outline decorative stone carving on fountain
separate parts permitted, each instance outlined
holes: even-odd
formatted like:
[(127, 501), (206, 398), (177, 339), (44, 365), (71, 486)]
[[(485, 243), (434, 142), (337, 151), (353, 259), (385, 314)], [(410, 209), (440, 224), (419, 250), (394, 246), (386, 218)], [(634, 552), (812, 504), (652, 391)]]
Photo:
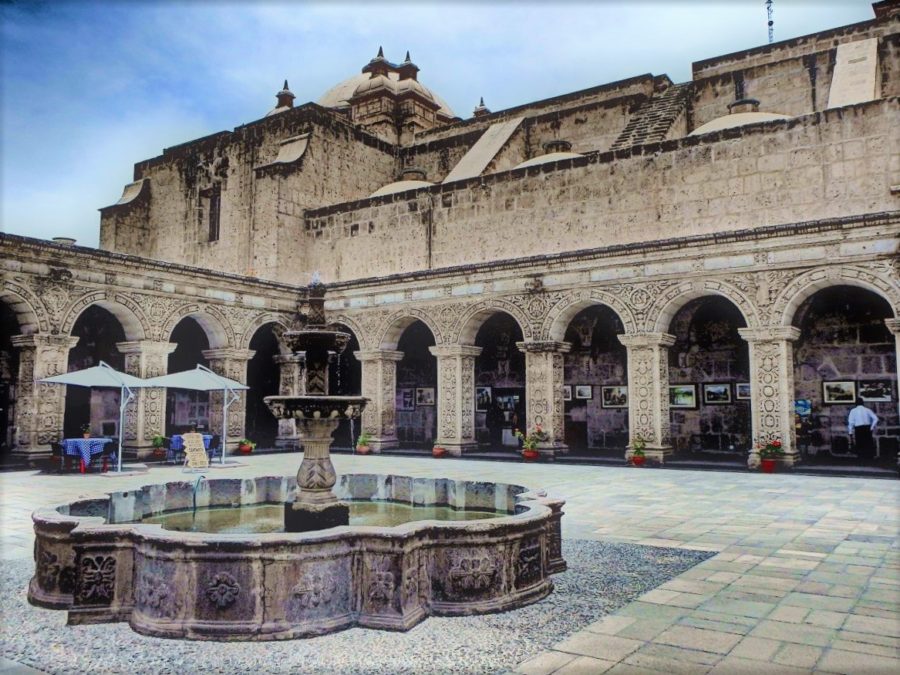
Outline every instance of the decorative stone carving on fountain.
[(349, 524), (349, 506), (337, 499), (332, 489), (336, 481), (336, 474), (330, 456), (331, 437), (341, 418), (359, 419), (368, 400), (360, 396), (328, 396), (328, 366), (332, 355), (342, 353), (350, 342), (350, 334), (336, 330), (326, 324), (324, 304), (325, 287), (314, 274), (313, 282), (307, 287), (308, 314), (298, 313), (290, 330), (284, 332), (282, 338), (294, 354), (305, 356), (306, 371), (306, 395), (265, 397), (265, 402), (277, 419), (295, 419), (304, 448), (304, 456), (297, 475), (298, 490), (294, 501), (285, 505), (285, 529), (289, 532), (303, 532)]

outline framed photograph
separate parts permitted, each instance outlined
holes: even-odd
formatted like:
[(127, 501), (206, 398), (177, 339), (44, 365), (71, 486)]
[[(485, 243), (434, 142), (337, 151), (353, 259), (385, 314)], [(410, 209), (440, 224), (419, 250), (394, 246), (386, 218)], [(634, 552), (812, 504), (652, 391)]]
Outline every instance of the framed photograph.
[(581, 400), (588, 400), (592, 399), (592, 385), (575, 385), (575, 398)]
[(563, 385), (563, 401), (572, 401), (572, 385)]
[(867, 402), (890, 402), (892, 399), (892, 393), (893, 389), (891, 380), (864, 380), (858, 382), (858, 396)]
[(483, 386), (479, 386), (475, 388), (476, 412), (486, 412), (490, 409), (492, 402), (492, 391), (491, 387)]
[(399, 388), (397, 392), (396, 406), (398, 411), (411, 411), (415, 409), (415, 390), (411, 388)]
[(854, 381), (823, 381), (823, 403), (828, 404), (854, 404), (856, 397), (856, 386)]
[(697, 395), (697, 384), (677, 384), (669, 386), (669, 394), (670, 408), (693, 409), (698, 408)]
[(735, 383), (735, 396), (736, 400), (751, 400), (751, 392), (750, 383)]
[(614, 386), (601, 386), (601, 408), (628, 408), (628, 389), (627, 385), (616, 385)]
[(433, 387), (415, 388), (415, 406), (435, 406), (435, 388)]
[(811, 414), (811, 410), (812, 408), (810, 399), (795, 399), (795, 414), (801, 417), (809, 417)]
[(730, 383), (703, 383), (703, 397), (705, 405), (716, 405), (729, 404), (732, 402), (731, 387)]

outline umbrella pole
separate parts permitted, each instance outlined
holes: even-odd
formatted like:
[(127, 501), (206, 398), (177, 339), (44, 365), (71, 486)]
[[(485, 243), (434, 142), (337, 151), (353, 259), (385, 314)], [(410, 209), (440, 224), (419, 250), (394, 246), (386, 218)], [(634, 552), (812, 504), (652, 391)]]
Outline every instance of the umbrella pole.
[(228, 408), (230, 404), (228, 400), (228, 390), (223, 388), (223, 424), (221, 444), (221, 457), (220, 462), (223, 466), (225, 463), (225, 452), (227, 444), (227, 426)]
[(127, 387), (123, 385), (120, 394), (120, 407), (117, 460), (117, 473), (121, 473), (122, 469), (122, 454), (123, 450), (124, 422), (125, 410), (132, 397), (130, 390), (128, 395), (126, 398), (126, 393)]

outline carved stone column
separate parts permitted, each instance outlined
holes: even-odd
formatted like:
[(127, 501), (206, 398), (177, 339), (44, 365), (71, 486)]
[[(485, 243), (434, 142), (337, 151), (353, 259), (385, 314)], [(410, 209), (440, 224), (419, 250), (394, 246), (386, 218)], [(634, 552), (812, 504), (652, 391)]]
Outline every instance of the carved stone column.
[[(279, 391), (279, 396), (299, 396), (305, 394), (305, 353), (296, 353), (289, 355), (280, 355), (273, 358), (280, 370)], [(297, 429), (297, 421), (293, 419), (278, 419), (278, 432), (276, 440), (276, 447), (284, 449), (295, 450), (300, 447), (300, 436)]]
[(635, 439), (639, 437), (646, 442), (645, 453), (648, 458), (661, 462), (673, 452), (670, 425), (668, 348), (675, 343), (675, 337), (666, 333), (647, 333), (620, 334), (618, 338), (627, 350), (629, 425), (629, 445), (626, 451), (626, 459), (630, 459)]
[(438, 429), (436, 443), (446, 448), (450, 455), (458, 456), (477, 447), (475, 435), (474, 378), (474, 369), (475, 359), (481, 352), (483, 348), (467, 345), (437, 345), (428, 349), (437, 358), (438, 386)]
[[(246, 350), (233, 348), (222, 348), (202, 351), (203, 356), (209, 361), (209, 369), (216, 373), (245, 384), (247, 380), (247, 362), (255, 355), (255, 350)], [(229, 450), (234, 451), (245, 432), (246, 400), (246, 391), (235, 391), (238, 398), (228, 409), (228, 418), (227, 441), (223, 438), (223, 445)], [(209, 395), (209, 420), (211, 433), (218, 433), (222, 426), (223, 396), (222, 391), (211, 391)]]
[(75, 337), (41, 334), (12, 336), (11, 342), (19, 351), (18, 393), (15, 413), (16, 433), (16, 446), (13, 451), (14, 455), (34, 459), (49, 456), (50, 452), (49, 443), (62, 439), (65, 408), (66, 385), (37, 383), (37, 380), (67, 372), (69, 350), (77, 344), (79, 338)]
[(356, 358), (362, 363), (362, 395), (370, 400), (362, 413), (362, 430), (370, 434), (372, 438), (370, 445), (373, 452), (378, 453), (385, 448), (396, 447), (398, 443), (396, 428), (396, 365), (403, 357), (403, 352), (390, 350), (355, 351)]
[(526, 354), (526, 419), (527, 429), (521, 429), (525, 434), (539, 424), (550, 437), (549, 442), (541, 444), (538, 448), (541, 454), (552, 458), (555, 454), (568, 452), (568, 448), (564, 442), (564, 354), (570, 351), (571, 347), (570, 343), (555, 341), (516, 342), (517, 347)]
[(776, 326), (761, 328), (738, 328), (739, 335), (749, 344), (751, 399), (751, 420), (753, 445), (770, 440), (781, 440), (784, 454), (782, 462), (789, 466), (800, 460), (795, 437), (794, 410), (794, 381), (793, 342), (800, 336), (800, 329), (793, 327)]
[[(889, 330), (893, 333), (895, 339), (896, 359), (895, 363), (897, 368), (900, 368), (900, 319), (886, 319), (885, 324)], [(900, 466), (900, 455), (898, 455), (898, 466)], [(898, 400), (898, 408), (900, 408), (900, 400)]]
[[(152, 439), (155, 434), (165, 434), (166, 388), (139, 388), (134, 390), (135, 398), (126, 409), (124, 419), (125, 429), (118, 431), (128, 455), (141, 459), (151, 456), (153, 451)], [(126, 373), (142, 378), (149, 378), (167, 374), (168, 362), (168, 355), (176, 349), (177, 343), (143, 340), (116, 343), (118, 350), (125, 355), (124, 369)]]

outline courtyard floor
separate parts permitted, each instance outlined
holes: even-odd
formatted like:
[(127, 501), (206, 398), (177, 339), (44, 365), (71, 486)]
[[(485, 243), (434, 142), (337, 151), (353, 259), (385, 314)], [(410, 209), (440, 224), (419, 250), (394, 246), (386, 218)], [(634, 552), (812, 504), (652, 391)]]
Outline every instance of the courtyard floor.
[[(711, 551), (716, 554), (582, 629), (535, 657), (510, 669), (523, 675), (594, 673), (787, 673), (816, 671), (830, 673), (900, 673), (900, 485), (898, 481), (793, 475), (513, 463), (422, 458), (337, 455), (334, 461), (339, 473), (372, 472), (510, 482), (542, 489), (566, 500), (563, 538)], [(32, 471), (0, 473), (0, 554), (3, 560), (31, 559), (33, 539), (29, 514), (39, 506), (185, 477), (177, 467), (153, 467), (145, 474), (117, 477), (94, 475), (42, 475)], [(245, 466), (208, 473), (212, 476), (292, 475), (299, 464), (299, 455), (280, 454), (240, 458)], [(34, 671), (7, 659), (1, 660), (0, 673)], [(0, 618), (0, 632), (28, 631)]]

